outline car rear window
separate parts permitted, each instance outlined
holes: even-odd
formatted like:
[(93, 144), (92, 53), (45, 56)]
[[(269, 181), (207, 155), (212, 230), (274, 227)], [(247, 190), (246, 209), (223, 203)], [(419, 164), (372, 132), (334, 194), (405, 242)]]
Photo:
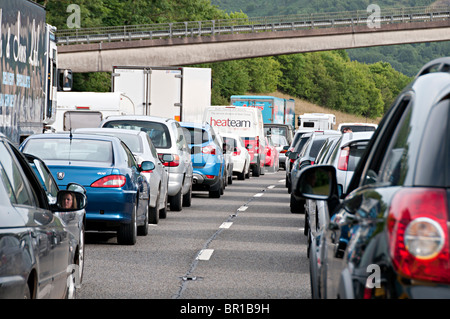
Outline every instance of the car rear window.
[(190, 138), (186, 141), (190, 144), (202, 144), (208, 142), (209, 140), (208, 132), (205, 130), (198, 128), (188, 127), (184, 127), (190, 134)]
[(162, 123), (149, 121), (129, 120), (115, 120), (104, 123), (103, 127), (108, 128), (133, 129), (134, 130), (143, 131), (147, 133), (156, 148), (170, 148), (171, 144), (170, 133), (168, 127)]
[(361, 141), (356, 143), (355, 143), (350, 146), (349, 158), (347, 166), (347, 170), (350, 171), (354, 171), (358, 163), (365, 151), (367, 147), (368, 143), (368, 141)]
[(111, 142), (107, 141), (83, 139), (62, 139), (53, 138), (49, 139), (32, 139), (27, 142), (23, 150), (24, 153), (28, 153), (44, 160), (56, 160), (87, 161), (107, 163), (112, 163), (113, 158)]

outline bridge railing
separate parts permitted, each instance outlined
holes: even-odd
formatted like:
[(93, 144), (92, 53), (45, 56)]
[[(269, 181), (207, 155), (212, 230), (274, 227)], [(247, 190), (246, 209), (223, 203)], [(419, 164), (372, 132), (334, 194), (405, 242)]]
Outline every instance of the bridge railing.
[(363, 25), (368, 23), (369, 18), (373, 24), (381, 24), (424, 22), (450, 19), (450, 6), (432, 6), (428, 7), (396, 8), (382, 9), (375, 15), (365, 10), (352, 11), (278, 16), (243, 18), (244, 19), (228, 19), (201, 21), (193, 21), (153, 24), (102, 27), (59, 30), (56, 34), (58, 44), (70, 45), (68, 44), (103, 42), (149, 39), (176, 38), (200, 36), (211, 36), (227, 34), (286, 31), (291, 30), (318, 28), (331, 28), (347, 26)]

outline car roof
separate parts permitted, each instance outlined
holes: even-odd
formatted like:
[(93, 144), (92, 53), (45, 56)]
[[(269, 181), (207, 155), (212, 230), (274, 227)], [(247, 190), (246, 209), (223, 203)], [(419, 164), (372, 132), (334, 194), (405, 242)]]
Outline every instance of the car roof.
[(106, 132), (117, 133), (133, 135), (139, 135), (146, 134), (145, 132), (137, 130), (126, 129), (112, 128), (78, 128), (73, 131), (73, 133), (91, 134), (89, 133), (92, 132), (99, 132), (97, 133)]
[(137, 115), (111, 115), (106, 118), (106, 119), (102, 121), (101, 125), (103, 125), (103, 123), (108, 122), (114, 120), (137, 120), (141, 121), (158, 122), (162, 123), (177, 122), (173, 119), (162, 117), (155, 116)]
[(115, 142), (119, 141), (120, 143), (120, 139), (114, 136), (103, 135), (97, 134), (71, 133), (73, 134), (65, 133), (44, 133), (40, 134), (34, 134), (28, 137), (27, 140), (32, 139), (69, 139), (71, 134), (73, 139), (87, 139), (102, 140), (106, 140)]

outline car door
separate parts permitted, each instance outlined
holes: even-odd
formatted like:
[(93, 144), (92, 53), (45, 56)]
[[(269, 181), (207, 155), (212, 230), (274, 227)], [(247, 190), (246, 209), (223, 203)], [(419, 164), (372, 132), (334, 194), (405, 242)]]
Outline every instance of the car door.
[[(412, 93), (405, 93), (398, 101), (383, 120), (378, 131), (368, 146), (368, 150), (358, 166), (348, 190), (355, 189), (345, 199), (334, 215), (332, 214), (326, 236), (326, 281), (326, 298), (354, 298), (356, 294), (361, 296), (361, 291), (355, 291), (353, 287), (365, 288), (365, 282), (360, 285), (355, 285), (354, 282), (359, 280), (364, 281), (371, 270), (364, 256), (379, 245), (384, 245), (384, 237), (379, 235), (384, 226), (386, 210), (393, 195), (403, 182), (402, 178), (407, 170), (408, 135), (410, 127)], [(377, 264), (382, 267), (384, 261), (380, 260)]]
[(55, 217), (49, 209), (47, 198), (36, 177), (23, 156), (11, 145), (6, 145), (0, 142), (0, 160), (10, 183), (12, 191), (14, 192), (13, 203), (16, 209), (23, 217), (27, 225), (36, 244), (36, 259), (38, 274), (37, 296), (40, 298), (60, 298), (64, 296), (66, 288), (67, 270), (69, 259), (69, 249), (68, 234), (61, 221), (58, 217)]
[[(155, 165), (155, 170), (154, 170), (159, 177), (158, 181), (161, 185), (160, 194), (160, 203), (164, 203), (165, 201), (165, 197), (168, 190), (167, 188), (168, 180), (168, 168), (164, 166), (160, 160), (159, 159), (157, 151), (155, 147), (150, 139), (147, 134), (147, 138), (149, 143), (150, 151), (153, 157)], [(159, 203), (157, 203), (155, 207), (159, 208)], [(150, 189), (152, 186), (151, 184)]]
[(141, 220), (145, 218), (145, 214), (147, 214), (148, 203), (150, 196), (150, 189), (149, 184), (146, 180), (145, 176), (139, 172), (138, 166), (132, 153), (123, 141), (121, 144), (125, 153), (126, 160), (130, 174), (131, 182), (135, 185), (136, 189), (135, 190), (139, 193), (138, 202), (136, 203), (138, 211), (136, 216), (137, 220)]
[(176, 142), (178, 150), (180, 154), (180, 160), (183, 164), (183, 171), (185, 174), (185, 178), (183, 188), (184, 190), (188, 189), (192, 183), (193, 169), (192, 165), (190, 149), (186, 140), (182, 128), (176, 121), (174, 124), (176, 128), (177, 135)]

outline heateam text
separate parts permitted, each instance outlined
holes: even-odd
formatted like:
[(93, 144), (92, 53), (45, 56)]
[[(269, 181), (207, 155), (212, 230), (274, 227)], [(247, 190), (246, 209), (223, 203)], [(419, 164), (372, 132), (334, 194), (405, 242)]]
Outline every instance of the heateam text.
[(250, 128), (251, 126), (251, 121), (247, 120), (241, 120), (235, 119), (237, 120), (225, 119), (213, 119), (211, 116), (209, 124), (212, 126), (232, 127), (241, 127)]

